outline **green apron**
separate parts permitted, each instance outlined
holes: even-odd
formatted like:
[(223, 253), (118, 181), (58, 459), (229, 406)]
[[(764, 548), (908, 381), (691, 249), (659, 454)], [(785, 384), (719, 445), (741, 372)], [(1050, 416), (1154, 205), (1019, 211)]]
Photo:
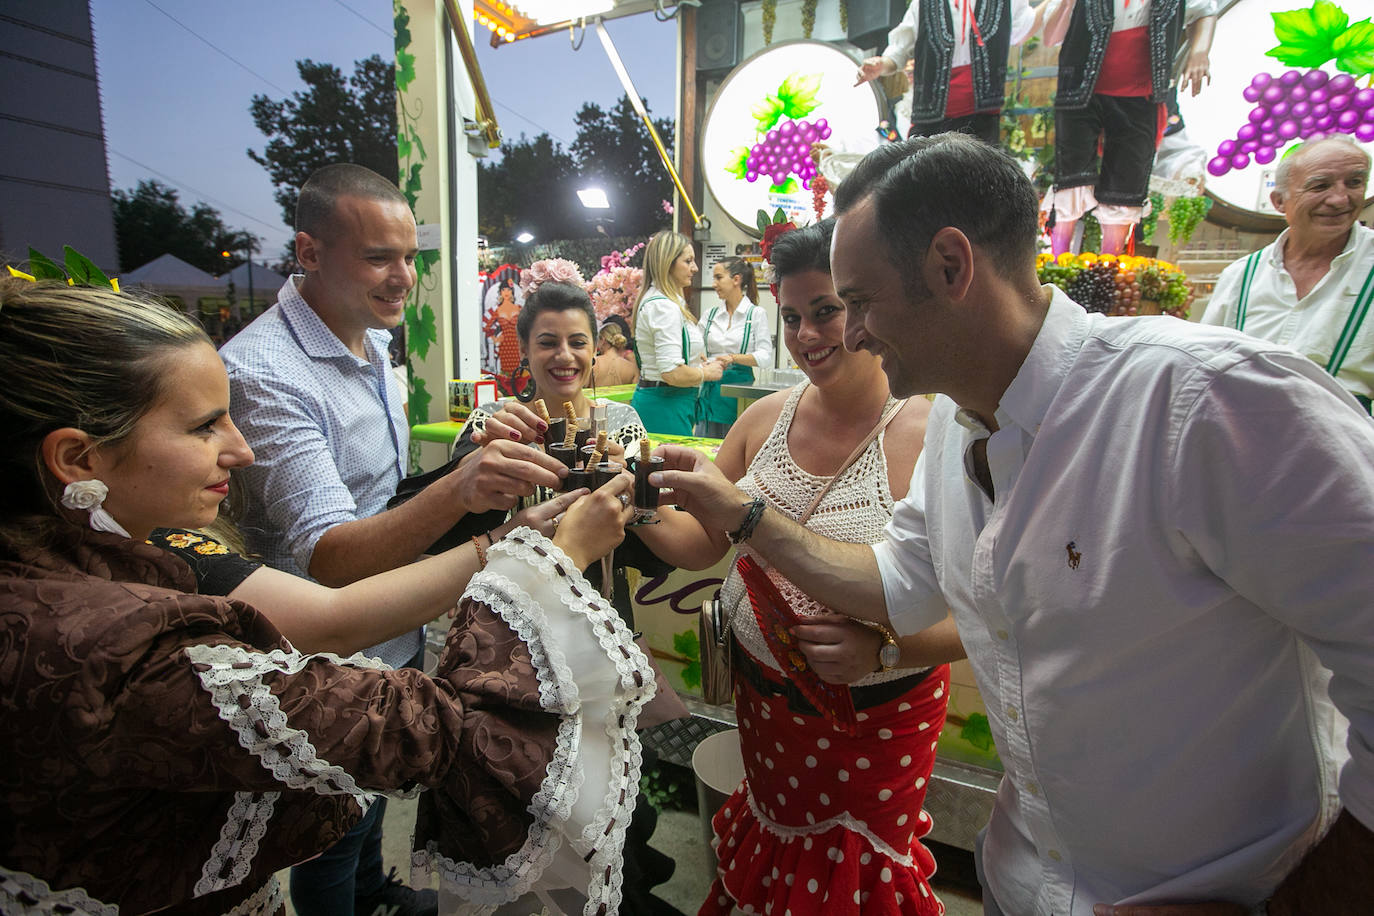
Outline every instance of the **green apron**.
[[(635, 409), (648, 432), (672, 435), (691, 436), (697, 419), (698, 399), (698, 387), (677, 387), (661, 383), (652, 387), (637, 386), (631, 400), (631, 406)], [(685, 324), (682, 330), (682, 358), (685, 366), (689, 355), (689, 346)]]
[[(727, 428), (738, 418), (738, 400), (720, 394), (721, 385), (738, 384), (751, 384), (754, 380), (753, 368), (746, 365), (733, 364), (725, 369), (720, 380), (703, 383), (700, 402), (699, 421), (720, 424)], [(747, 353), (750, 343), (754, 310), (757, 306), (752, 305), (745, 319), (745, 328), (739, 352)], [(703, 340), (720, 308), (715, 307), (710, 312), (704, 325)]]
[[(1374, 270), (1372, 270), (1357, 297), (1336, 344), (1324, 368), (1334, 379), (1341, 368), (1374, 300)], [(1235, 328), (1242, 331), (1246, 320), (1249, 293), (1252, 282), (1261, 260), (1263, 248), (1246, 258), (1238, 299)], [(1372, 412), (1371, 398), (1351, 392), (1352, 396), (1360, 403), (1367, 412)]]

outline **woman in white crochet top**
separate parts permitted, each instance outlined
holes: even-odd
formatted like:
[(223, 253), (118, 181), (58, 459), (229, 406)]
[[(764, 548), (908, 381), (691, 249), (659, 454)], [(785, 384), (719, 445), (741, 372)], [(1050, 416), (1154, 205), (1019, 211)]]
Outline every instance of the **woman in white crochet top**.
[[(935, 862), (920, 842), (932, 823), (921, 807), (947, 702), (948, 666), (914, 654), (913, 649), (820, 606), (771, 569), (769, 574), (796, 614), (812, 619), (792, 630), (811, 668), (830, 683), (848, 684), (859, 721), (857, 736), (848, 736), (817, 712), (772, 658), (735, 570), (722, 588), (722, 602), (737, 637), (735, 691), (746, 778), (714, 818), (719, 874), (700, 913), (770, 912), (861, 912), (934, 916), (944, 910), (927, 883)], [(905, 495), (923, 440), (930, 402), (918, 397), (903, 404), (893, 401), (878, 357), (843, 348), (844, 310), (833, 289), (828, 265), (832, 220), (779, 236), (768, 255), (779, 294), (783, 341), (809, 380), (750, 405), (731, 429), (715, 461), (721, 472), (774, 509), (799, 519), (824, 485), (836, 477), (806, 523), (830, 538), (869, 543), (878, 541), (897, 501)], [(667, 561), (690, 569), (711, 565), (730, 547), (724, 532), (707, 532), (685, 512), (660, 512), (663, 524), (640, 530), (640, 537)], [(892, 408), (892, 420), (846, 468), (845, 461)]]

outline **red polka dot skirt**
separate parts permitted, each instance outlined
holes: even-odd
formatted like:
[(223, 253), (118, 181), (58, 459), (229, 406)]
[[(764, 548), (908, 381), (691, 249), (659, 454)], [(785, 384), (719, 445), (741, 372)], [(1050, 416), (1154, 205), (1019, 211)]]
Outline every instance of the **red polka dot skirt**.
[(922, 807), (947, 704), (949, 666), (939, 666), (907, 692), (880, 705), (859, 710), (859, 735), (848, 737), (823, 718), (790, 709), (784, 696), (764, 696), (748, 683), (737, 679), (737, 712), (746, 779), (712, 819), (719, 872), (699, 916), (728, 916), (735, 907), (746, 913), (791, 916), (859, 914), (903, 914), (907, 916), (941, 916), (945, 909), (928, 884), (935, 860), (919, 840), (931, 830), (931, 820)]

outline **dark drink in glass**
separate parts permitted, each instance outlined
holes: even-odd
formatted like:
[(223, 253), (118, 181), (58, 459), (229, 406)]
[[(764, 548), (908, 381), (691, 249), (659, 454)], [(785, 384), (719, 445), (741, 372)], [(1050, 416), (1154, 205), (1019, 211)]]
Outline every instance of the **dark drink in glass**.
[(549, 455), (557, 458), (561, 461), (570, 469), (575, 468), (578, 463), (578, 452), (575, 446), (566, 446), (560, 441), (548, 443), (546, 451)]
[(564, 482), (564, 491), (567, 492), (583, 487), (590, 489), (594, 489), (596, 485), (594, 472), (583, 469), (575, 469), (570, 471)]
[(593, 472), (596, 487), (598, 488), (608, 483), (617, 478), (622, 468), (620, 464), (616, 462), (604, 461), (597, 464)]
[(649, 474), (663, 470), (664, 458), (660, 456), (651, 456), (648, 460), (636, 459), (634, 463), (634, 472), (635, 480), (633, 496), (633, 505), (638, 509), (650, 513), (657, 511), (660, 487), (649, 483)]

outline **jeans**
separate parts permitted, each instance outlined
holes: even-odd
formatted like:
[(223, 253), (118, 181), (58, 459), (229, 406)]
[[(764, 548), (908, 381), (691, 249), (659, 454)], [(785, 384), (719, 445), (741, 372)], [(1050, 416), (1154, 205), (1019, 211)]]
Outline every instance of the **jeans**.
[(381, 845), (383, 816), (386, 808), (386, 798), (380, 797), (374, 801), (368, 812), (339, 842), (316, 858), (293, 867), (290, 874), (290, 892), (292, 904), (298, 916), (351, 916), (354, 911), (354, 898), (376, 892), (385, 883)]
[[(333, 846), (314, 859), (292, 867), (290, 877), (290, 893), (292, 905), (299, 916), (353, 916), (355, 897), (373, 894), (385, 884), (381, 843), (383, 818), (386, 808), (386, 797), (377, 797), (365, 816)], [(424, 648), (404, 666), (423, 669)]]

